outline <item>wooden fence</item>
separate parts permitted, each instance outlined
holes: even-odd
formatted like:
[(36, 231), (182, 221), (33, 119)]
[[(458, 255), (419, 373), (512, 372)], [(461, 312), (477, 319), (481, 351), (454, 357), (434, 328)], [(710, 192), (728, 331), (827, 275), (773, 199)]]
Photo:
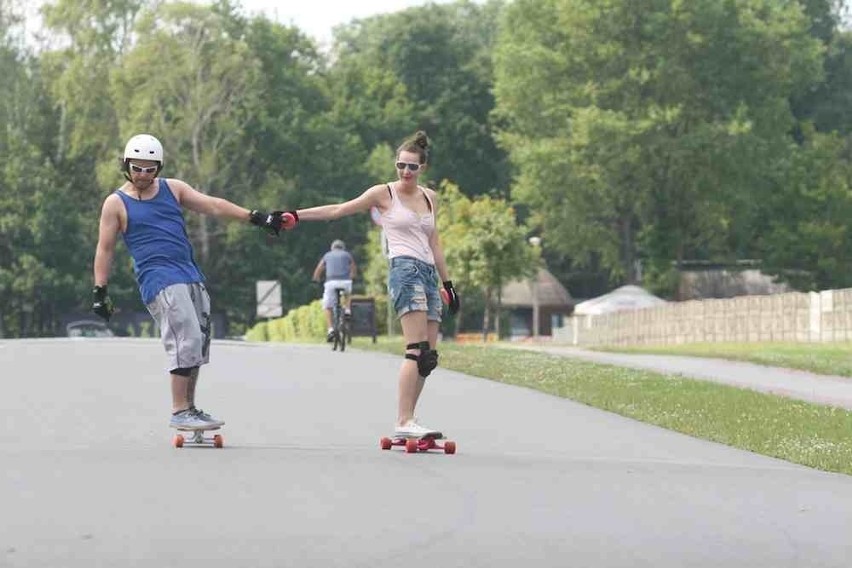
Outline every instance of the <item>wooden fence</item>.
[(576, 316), (566, 319), (564, 326), (553, 330), (553, 342), (580, 345), (633, 345), (678, 344), (701, 342), (827, 342), (852, 340), (852, 289), (804, 293), (800, 292), (673, 303), (658, 307), (593, 316)]

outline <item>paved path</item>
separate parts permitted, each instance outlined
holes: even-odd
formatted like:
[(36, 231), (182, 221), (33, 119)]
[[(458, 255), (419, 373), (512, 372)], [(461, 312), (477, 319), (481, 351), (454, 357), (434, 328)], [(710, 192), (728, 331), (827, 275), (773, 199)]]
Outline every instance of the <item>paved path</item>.
[(652, 568), (848, 567), (852, 549), (852, 477), (825, 473), (693, 438), (528, 389), (478, 379), (439, 368), (430, 378), (419, 410), (425, 422), (441, 426), (459, 445), (455, 456), (381, 451), (377, 443), (394, 421), (398, 356), (355, 350), (332, 354), (326, 347), (213, 343), (213, 361), (202, 373), (198, 405), (227, 420), (224, 450), (170, 447), (169, 398), (160, 345), (155, 340), (82, 340), (0, 341), (0, 568), (124, 566), (161, 568), (306, 567), (424, 568), (447, 567), (527, 568), (575, 566)]
[(852, 409), (852, 378), (811, 373), (797, 370), (765, 366), (751, 363), (699, 357), (637, 354), (626, 354), (586, 350), (581, 348), (557, 346), (513, 345), (509, 345), (515, 348), (527, 349), (600, 363), (648, 370), (717, 382), (822, 404)]

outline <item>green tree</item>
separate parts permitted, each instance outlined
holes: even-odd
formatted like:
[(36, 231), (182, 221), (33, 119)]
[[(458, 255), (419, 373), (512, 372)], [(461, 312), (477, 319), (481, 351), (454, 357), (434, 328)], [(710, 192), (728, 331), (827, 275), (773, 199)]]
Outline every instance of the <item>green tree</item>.
[(392, 142), (399, 143), (402, 136), (423, 128), (433, 140), (431, 176), (435, 179), (451, 179), (473, 196), (495, 190), (506, 191), (509, 182), (508, 161), (494, 141), (490, 114), (495, 104), (491, 90), (493, 72), (490, 55), (503, 2), (492, 1), (482, 5), (466, 0), (442, 5), (434, 4), (370, 18), (339, 28), (335, 34), (334, 61), (330, 71), (337, 122), (357, 135), (369, 151), (375, 146)]
[[(249, 119), (248, 111), (257, 95), (256, 84), (260, 66), (245, 41), (229, 36), (225, 16), (209, 8), (188, 3), (176, 2), (161, 5), (157, 10), (144, 11), (135, 29), (140, 39), (122, 60), (122, 66), (113, 76), (113, 93), (121, 130), (125, 138), (140, 131), (155, 133), (167, 149), (166, 161), (170, 175), (188, 180), (202, 192), (230, 198), (227, 189), (235, 179), (232, 163), (226, 157), (237, 144), (240, 132)], [(215, 223), (207, 216), (195, 216), (189, 230), (199, 244), (200, 261), (206, 262), (211, 256)], [(138, 81), (139, 76), (157, 77), (155, 80)]]
[(817, 129), (822, 132), (831, 132), (835, 131), (847, 136), (852, 134), (852, 32), (846, 30), (836, 33), (828, 45), (824, 64), (825, 80), (812, 90), (794, 101), (794, 110), (800, 119), (813, 122)]
[(0, 336), (52, 335), (56, 331), (59, 314), (76, 306), (81, 288), (79, 281), (85, 270), (84, 255), (81, 248), (82, 228), (73, 176), (60, 175), (55, 160), (56, 118), (39, 62), (24, 49), (14, 28), (18, 16), (0, 1), (0, 73), (3, 77), (0, 87), (0, 119), (5, 127), (0, 132), (0, 154), (4, 155), (0, 169)]
[[(75, 242), (69, 233), (65, 238), (78, 253), (67, 257), (78, 263), (74, 270), (76, 300), (73, 311), (88, 310), (92, 278), (91, 265), (97, 233), (100, 208), (107, 191), (117, 185), (117, 165), (123, 143), (110, 87), (111, 78), (133, 41), (133, 27), (141, 10), (157, 3), (144, 0), (58, 0), (43, 5), (44, 24), (53, 40), (39, 55), (39, 69), (49, 95), (49, 110), (41, 113), (49, 126), (41, 130), (39, 139), (29, 138), (63, 174), (56, 187), (74, 198), (74, 206), (64, 216), (77, 216), (81, 233)], [(117, 254), (111, 285), (111, 294), (121, 310), (139, 303), (129, 258), (123, 250)], [(56, 312), (69, 311), (70, 306), (55, 305)]]
[(778, 275), (800, 289), (813, 290), (852, 286), (852, 233), (849, 229), (849, 220), (852, 216), (852, 169), (847, 158), (849, 144), (836, 134), (821, 134), (810, 128), (804, 131), (805, 141), (784, 173), (784, 190), (767, 197), (761, 212), (770, 220), (768, 229), (761, 238), (759, 247), (766, 271)]
[[(503, 199), (486, 196), (478, 196), (472, 199), (467, 198), (455, 184), (446, 181), (441, 184), (440, 193), (442, 205), (438, 218), (438, 224), (449, 272), (453, 275), (454, 285), (462, 296), (474, 291), (481, 293), (485, 300), (482, 326), (483, 336), (491, 329), (492, 316), (498, 323), (498, 335), (501, 308), (500, 301), (500, 290), (511, 280), (532, 276), (537, 265), (536, 253), (527, 243), (528, 228), (517, 222), (515, 210)], [(456, 318), (457, 323), (461, 318), (461, 309)]]
[(123, 54), (131, 45), (133, 28), (139, 12), (146, 6), (152, 6), (157, 3), (150, 0), (58, 0), (43, 5), (44, 24), (64, 48), (43, 53), (42, 59), (59, 112), (60, 130), (59, 142), (56, 149), (58, 158), (81, 162), (92, 171), (98, 162), (108, 157), (110, 165), (114, 164), (119, 134), (116, 113), (110, 94), (110, 79)]
[(520, 0), (508, 6), (497, 48), (495, 89), (502, 140), (519, 172), (512, 195), (527, 205), (554, 249), (586, 263), (597, 257), (616, 279), (635, 283), (639, 277), (637, 260), (643, 260), (661, 274), (671, 261), (719, 256), (746, 249), (756, 235), (743, 229), (756, 220), (754, 208), (736, 209), (737, 205), (771, 190), (768, 173), (790, 155), (788, 135), (794, 123), (788, 100), (820, 79), (821, 44), (808, 33), (809, 24), (798, 4), (758, 0), (740, 2), (647, 0), (640, 3), (624, 0)]
[[(356, 138), (335, 126), (325, 68), (326, 62), (311, 41), (296, 28), (281, 25), (264, 18), (255, 18), (240, 25), (233, 33), (245, 40), (261, 70), (256, 86), (258, 94), (248, 114), (249, 120), (241, 129), (238, 147), (229, 153), (239, 175), (231, 187), (235, 201), (251, 202), (253, 207), (271, 209), (307, 207), (323, 203), (344, 201), (358, 195), (372, 180), (365, 170), (363, 147)], [(278, 239), (267, 239), (236, 225), (227, 227), (229, 255), (216, 256), (216, 282), (229, 291), (225, 299), (235, 318), (243, 319), (254, 312), (254, 280), (259, 278), (281, 280), (286, 308), (302, 305), (317, 297), (317, 289), (309, 285), (313, 267), (334, 238), (342, 238), (357, 258), (366, 236), (367, 217), (359, 216), (340, 220), (332, 225), (318, 224), (301, 224), (296, 232), (283, 235)]]

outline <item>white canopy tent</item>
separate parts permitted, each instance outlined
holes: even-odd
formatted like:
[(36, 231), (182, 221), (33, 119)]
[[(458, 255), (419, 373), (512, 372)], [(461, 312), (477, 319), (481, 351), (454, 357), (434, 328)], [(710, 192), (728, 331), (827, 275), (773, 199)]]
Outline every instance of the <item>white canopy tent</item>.
[(625, 285), (606, 294), (580, 303), (575, 306), (574, 315), (598, 315), (620, 311), (633, 310), (664, 305), (666, 301), (648, 292), (639, 286), (631, 285)]

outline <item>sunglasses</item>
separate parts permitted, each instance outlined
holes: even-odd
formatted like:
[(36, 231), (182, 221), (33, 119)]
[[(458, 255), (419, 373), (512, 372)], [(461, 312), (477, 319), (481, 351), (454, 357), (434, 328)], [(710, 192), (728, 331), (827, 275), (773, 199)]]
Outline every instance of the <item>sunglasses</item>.
[(395, 167), (399, 170), (403, 170), (407, 168), (413, 172), (417, 171), (421, 168), (421, 164), (415, 163), (397, 162)]
[(130, 171), (137, 173), (146, 173), (144, 174), (154, 173), (157, 171), (159, 166), (142, 167), (134, 164), (130, 164)]

